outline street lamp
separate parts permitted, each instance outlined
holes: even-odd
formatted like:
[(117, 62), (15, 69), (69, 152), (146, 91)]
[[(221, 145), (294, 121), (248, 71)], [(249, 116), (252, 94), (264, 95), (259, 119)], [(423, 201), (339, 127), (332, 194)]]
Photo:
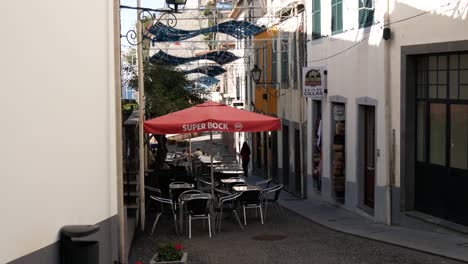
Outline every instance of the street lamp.
[(256, 65), (254, 65), (254, 67), (251, 71), (251, 76), (254, 81), (254, 82), (258, 84), (260, 80), (261, 74), (261, 69)]
[[(174, 12), (177, 12), (178, 10), (178, 6), (185, 5), (187, 1), (188, 0), (166, 0), (166, 3), (169, 7), (170, 8), (174, 10)], [(174, 7), (171, 7), (172, 6)]]
[[(256, 65), (250, 70), (251, 76), (254, 81), (256, 85), (263, 85), (264, 91), (262, 95), (262, 99), (265, 100), (266, 111), (266, 115), (269, 115), (269, 101), (268, 94), (271, 94), (270, 90), (265, 86), (268, 85), (276, 85), (280, 83), (276, 82), (260, 82), (261, 74), (261, 69)], [(268, 178), (271, 178), (270, 174), (271, 172), (270, 168), (267, 165), (267, 172)], [(277, 90), (272, 94), (274, 96), (272, 97), (277, 98), (279, 95)], [(270, 156), (269, 155), (265, 158), (267, 159), (267, 164), (271, 164)], [(268, 143), (266, 147), (265, 145), (264, 148), (268, 149)]]
[(256, 84), (265, 85), (265, 84), (276, 85), (280, 83), (276, 82), (260, 82), (261, 74), (262, 71), (261, 70), (257, 65), (254, 65), (253, 69), (251, 69), (250, 73), (252, 78)]

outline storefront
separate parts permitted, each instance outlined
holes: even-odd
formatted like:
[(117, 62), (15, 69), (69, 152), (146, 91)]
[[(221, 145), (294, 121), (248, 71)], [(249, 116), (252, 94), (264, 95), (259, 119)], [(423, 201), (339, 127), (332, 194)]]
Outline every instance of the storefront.
[(427, 49), (437, 50), (437, 44), (421, 46), (419, 50), (406, 49), (411, 55), (404, 57), (406, 61), (406, 84), (405, 97), (403, 101), (406, 108), (404, 128), (408, 131), (402, 142), (404, 154), (402, 158), (402, 164), (404, 169), (402, 177), (405, 184), (405, 194), (407, 198), (406, 210), (415, 210), (440, 219), (463, 225), (468, 225), (468, 211), (465, 207), (468, 203), (468, 194), (467, 190), (468, 182), (468, 51), (463, 51), (432, 53), (423, 53)]

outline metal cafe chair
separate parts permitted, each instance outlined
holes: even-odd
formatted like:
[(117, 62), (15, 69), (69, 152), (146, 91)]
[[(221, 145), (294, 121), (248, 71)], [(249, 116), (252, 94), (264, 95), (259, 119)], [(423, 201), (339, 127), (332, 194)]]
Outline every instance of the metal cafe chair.
[(180, 229), (181, 234), (183, 229), (182, 221), (183, 223), (184, 211), (184, 203), (185, 202), (181, 201), (181, 197), (186, 194), (196, 194), (203, 193), (199, 190), (187, 190), (181, 193), (180, 194), (178, 199), (178, 203), (180, 207), (179, 210), (181, 210), (180, 213), (180, 223), (181, 221)]
[(172, 200), (160, 197), (161, 196), (155, 196), (153, 195), (149, 197), (156, 202), (161, 204), (161, 209), (157, 214), (152, 228), (151, 235), (153, 234), (160, 217), (164, 212), (162, 209), (164, 204), (169, 205), (171, 209), (171, 214), (172, 212), (175, 228), (177, 234), (178, 232), (177, 221), (176, 217), (176, 213), (174, 205), (172, 201)]
[(261, 224), (263, 224), (262, 202), (261, 197), (261, 191), (259, 190), (251, 190), (247, 191), (244, 191), (240, 197), (239, 196), (240, 204), (242, 205), (244, 217), (244, 224), (247, 225), (246, 218), (246, 209), (252, 209), (259, 210), (260, 214)]
[(278, 201), (282, 188), (283, 190), (283, 186), (282, 184), (269, 188), (262, 191), (262, 202), (264, 205), (264, 216), (266, 220), (267, 213), (268, 203), (273, 204), (275, 205), (277, 209), (281, 212), (283, 211), (282, 207), (279, 205)]
[(209, 236), (211, 239), (211, 213), (210, 206), (211, 198), (201, 197), (197, 197), (199, 198), (194, 198), (186, 200), (184, 203), (186, 206), (188, 214), (189, 220), (189, 239), (191, 239), (192, 224), (192, 220), (203, 220), (207, 219), (208, 221)]
[(218, 228), (219, 232), (221, 229), (221, 225), (223, 214), (223, 212), (231, 212), (235, 217), (239, 225), (243, 231), (245, 231), (240, 220), (236, 210), (237, 202), (237, 198), (241, 196), (243, 194), (241, 193), (237, 193), (233, 194), (229, 194), (225, 196), (222, 196), (219, 200), (217, 207), (215, 207), (215, 224), (218, 217)]
[(216, 182), (214, 184), (211, 184), (211, 182), (206, 181), (199, 179), (198, 178), (199, 186), (199, 190), (203, 192), (211, 191), (212, 185), (213, 185), (213, 188), (216, 188), (219, 184), (220, 183)]
[[(162, 197), (162, 191), (158, 188), (147, 186), (145, 186), (145, 197), (155, 196)], [(148, 211), (148, 209), (154, 200), (150, 198), (147, 202), (146, 204), (145, 211)]]

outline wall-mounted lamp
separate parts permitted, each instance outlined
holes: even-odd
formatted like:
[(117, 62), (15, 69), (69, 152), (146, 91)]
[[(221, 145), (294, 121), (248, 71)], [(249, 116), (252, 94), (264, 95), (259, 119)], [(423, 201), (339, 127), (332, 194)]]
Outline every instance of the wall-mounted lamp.
[(254, 65), (253, 69), (249, 72), (251, 72), (251, 76), (255, 83), (258, 84), (270, 84), (275, 85), (280, 83), (277, 82), (260, 82), (261, 74), (262, 71), (261, 70), (257, 65)]
[(166, 3), (169, 7), (170, 8), (174, 10), (174, 12), (177, 12), (180, 5), (181, 6), (182, 6), (186, 4), (187, 0), (166, 0)]

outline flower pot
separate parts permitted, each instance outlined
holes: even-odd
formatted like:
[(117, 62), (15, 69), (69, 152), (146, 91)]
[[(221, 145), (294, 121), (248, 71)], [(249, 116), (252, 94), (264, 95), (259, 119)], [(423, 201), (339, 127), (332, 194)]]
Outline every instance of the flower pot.
[(186, 264), (187, 262), (188, 254), (187, 252), (183, 252), (183, 254), (180, 260), (176, 261), (162, 261), (160, 262), (156, 261), (158, 257), (158, 253), (155, 254), (150, 261), (150, 264), (183, 264), (181, 263)]

